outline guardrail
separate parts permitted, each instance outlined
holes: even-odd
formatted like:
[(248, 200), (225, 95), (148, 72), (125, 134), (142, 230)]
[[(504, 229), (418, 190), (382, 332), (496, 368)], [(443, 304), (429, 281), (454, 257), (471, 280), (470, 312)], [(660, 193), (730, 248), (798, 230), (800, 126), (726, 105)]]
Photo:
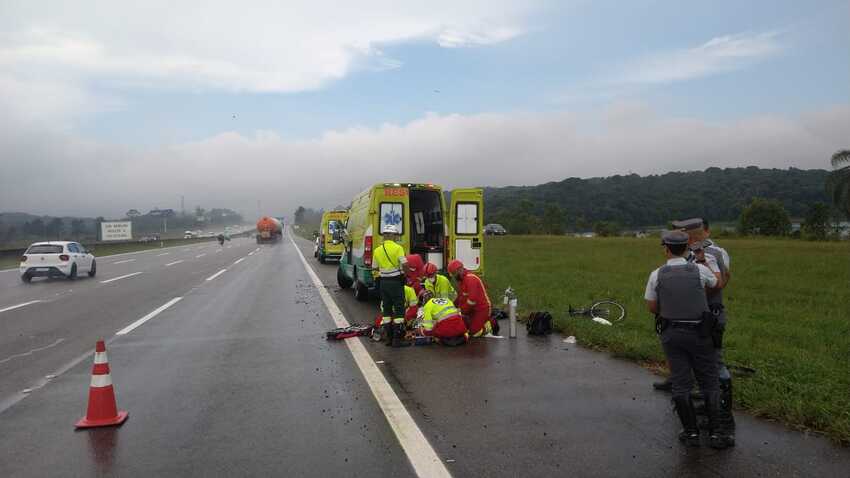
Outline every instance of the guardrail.
[[(126, 245), (133, 244), (149, 244), (154, 245), (159, 244), (159, 247), (164, 247), (201, 242), (214, 241), (218, 239), (215, 237), (205, 237), (186, 239), (181, 238), (165, 239), (157, 241), (143, 242), (138, 240), (124, 241), (97, 241), (93, 242), (83, 241), (78, 241), (83, 245), (94, 249), (95, 256), (97, 256), (97, 251), (98, 247), (105, 247)], [(0, 249), (0, 260), (12, 257), (17, 257), (23, 255), (27, 248), (15, 248), (13, 249)], [(242, 233), (233, 234), (229, 237), (248, 237), (254, 233), (253, 229)]]

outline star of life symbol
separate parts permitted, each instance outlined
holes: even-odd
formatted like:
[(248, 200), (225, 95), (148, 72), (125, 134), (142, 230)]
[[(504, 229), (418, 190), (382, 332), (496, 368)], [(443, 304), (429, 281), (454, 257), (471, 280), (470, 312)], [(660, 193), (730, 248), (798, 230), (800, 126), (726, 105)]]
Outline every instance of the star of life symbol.
[(384, 216), (384, 223), (388, 225), (397, 225), (401, 223), (401, 215), (396, 211), (388, 211)]

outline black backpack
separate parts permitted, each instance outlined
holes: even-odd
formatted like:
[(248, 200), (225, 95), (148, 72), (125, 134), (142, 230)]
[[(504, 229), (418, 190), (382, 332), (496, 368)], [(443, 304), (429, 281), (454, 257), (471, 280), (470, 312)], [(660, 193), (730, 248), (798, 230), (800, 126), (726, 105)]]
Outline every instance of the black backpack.
[(545, 311), (543, 312), (533, 312), (529, 314), (526, 323), (527, 331), (529, 335), (547, 335), (552, 333), (552, 321), (553, 319), (550, 313)]

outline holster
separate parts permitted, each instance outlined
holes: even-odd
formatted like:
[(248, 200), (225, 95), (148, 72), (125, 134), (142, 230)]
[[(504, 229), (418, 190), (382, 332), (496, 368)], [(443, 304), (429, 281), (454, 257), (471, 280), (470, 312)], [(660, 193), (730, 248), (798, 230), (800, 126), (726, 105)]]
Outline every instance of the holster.
[(669, 325), (669, 321), (663, 318), (659, 315), (655, 315), (655, 326), (656, 332), (659, 336), (664, 332)]
[(716, 328), (715, 326), (717, 322), (716, 316), (710, 311), (705, 311), (707, 312), (703, 312), (702, 319), (698, 328), (698, 334), (700, 338), (706, 338), (713, 335)]

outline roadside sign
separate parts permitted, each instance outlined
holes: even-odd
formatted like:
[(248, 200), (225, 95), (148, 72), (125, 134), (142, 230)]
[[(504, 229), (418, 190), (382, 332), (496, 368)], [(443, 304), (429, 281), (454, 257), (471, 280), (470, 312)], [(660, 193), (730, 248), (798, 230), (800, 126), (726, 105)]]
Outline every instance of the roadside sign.
[(101, 240), (105, 241), (132, 240), (132, 222), (128, 221), (115, 221), (111, 222), (101, 222)]

